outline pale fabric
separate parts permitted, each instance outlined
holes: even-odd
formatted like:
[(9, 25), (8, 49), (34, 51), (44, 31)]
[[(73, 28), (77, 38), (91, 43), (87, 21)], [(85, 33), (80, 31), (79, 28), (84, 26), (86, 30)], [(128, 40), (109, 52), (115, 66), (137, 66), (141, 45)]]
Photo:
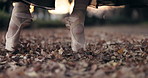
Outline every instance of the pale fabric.
[[(31, 15), (29, 11), (29, 5), (24, 4), (19, 2), (17, 2), (14, 6), (14, 7), (11, 18), (9, 25), (10, 28), (12, 27), (10, 26), (16, 26), (18, 27), (14, 27), (18, 29), (15, 31), (13, 29), (8, 29), (8, 32), (6, 34), (6, 42), (5, 49), (6, 49), (10, 51), (14, 51), (14, 49), (18, 43), (19, 39), (20, 32), (22, 27), (29, 24), (31, 21), (32, 16)], [(11, 32), (16, 32), (12, 35)]]
[[(72, 50), (77, 52), (78, 50), (83, 49), (85, 50), (85, 44), (84, 29), (84, 22), (82, 20), (84, 19), (80, 19), (78, 15), (74, 15), (74, 16), (67, 17), (65, 18), (66, 22), (65, 22), (67, 27), (70, 29), (71, 40), (72, 40), (71, 44)], [(77, 13), (79, 13), (78, 11)], [(83, 16), (85, 15), (81, 15)], [(83, 18), (85, 17), (81, 17)]]
[(71, 44), (72, 50), (77, 52), (78, 51), (81, 49), (86, 50), (85, 43), (84, 28), (84, 24), (86, 9), (88, 5), (89, 1), (90, 0), (75, 0), (75, 4), (72, 14), (68, 17), (65, 18), (65, 22), (67, 27), (70, 29), (71, 39), (72, 40)]

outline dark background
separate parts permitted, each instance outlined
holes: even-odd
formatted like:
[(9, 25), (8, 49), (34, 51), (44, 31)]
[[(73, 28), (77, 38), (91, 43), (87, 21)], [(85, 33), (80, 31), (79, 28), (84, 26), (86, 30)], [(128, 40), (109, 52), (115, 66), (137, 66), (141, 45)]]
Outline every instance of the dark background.
[[(110, 24), (114, 24), (111, 26), (122, 24), (148, 24), (148, 8), (146, 7), (139, 8), (137, 7), (133, 7), (125, 6), (125, 8), (121, 8), (109, 10), (102, 12), (102, 14), (100, 15), (92, 15), (94, 14), (90, 15), (91, 14), (87, 13), (85, 24), (87, 26), (92, 26), (96, 25), (98, 26), (102, 26)], [(66, 15), (53, 15), (48, 13), (47, 10), (39, 8), (35, 8), (35, 11), (33, 12), (34, 18), (34, 22), (27, 28), (34, 28), (51, 27), (65, 27), (64, 23), (60, 20), (63, 19), (60, 17), (64, 17)], [(10, 0), (0, 0), (0, 30), (5, 29), (6, 29), (9, 23), (10, 18), (12, 9), (12, 4)], [(59, 16), (60, 18), (59, 18), (53, 19), (53, 16)], [(132, 26), (134, 25), (129, 25)], [(104, 17), (105, 15), (105, 19)]]

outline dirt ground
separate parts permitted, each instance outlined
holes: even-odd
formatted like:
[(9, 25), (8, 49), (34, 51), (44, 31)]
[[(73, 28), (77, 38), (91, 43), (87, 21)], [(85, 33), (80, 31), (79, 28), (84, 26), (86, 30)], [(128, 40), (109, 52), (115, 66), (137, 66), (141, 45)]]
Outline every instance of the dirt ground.
[(70, 44), (70, 38), (68, 30), (65, 28), (59, 28), (53, 29), (55, 28), (44, 29), (24, 30), (21, 36), (20, 43), (20, 44), (17, 48), (17, 50), (13, 52), (9, 52), (4, 49), (4, 36), (5, 32), (1, 30), (0, 37), (0, 78), (148, 78), (148, 27), (141, 26), (123, 27), (125, 26), (119, 27), (110, 27), (107, 26), (103, 27), (87, 27), (85, 32), (86, 36), (87, 44), (87, 51), (72, 52)]

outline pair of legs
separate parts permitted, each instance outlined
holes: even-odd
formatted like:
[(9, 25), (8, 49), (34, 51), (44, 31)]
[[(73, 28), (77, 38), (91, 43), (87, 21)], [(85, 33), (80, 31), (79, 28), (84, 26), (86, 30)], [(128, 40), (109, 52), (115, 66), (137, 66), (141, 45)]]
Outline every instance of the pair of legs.
[[(75, 4), (72, 14), (70, 16), (65, 18), (65, 22), (66, 26), (70, 29), (70, 31), (72, 42), (71, 47), (72, 45), (72, 50), (74, 51), (78, 51), (80, 49), (85, 49), (85, 45), (84, 28), (84, 24), (86, 8), (88, 4), (89, 0), (75, 0)], [(6, 44), (5, 49), (9, 50), (10, 51), (14, 51), (17, 44), (18, 44), (19, 38), (20, 33), (22, 28), (25, 26), (29, 25), (31, 22), (31, 13), (29, 11), (29, 7), (30, 9), (29, 5), (23, 4), (25, 3), (17, 2), (14, 6), (14, 7), (11, 18), (9, 25), (8, 32), (6, 34)]]

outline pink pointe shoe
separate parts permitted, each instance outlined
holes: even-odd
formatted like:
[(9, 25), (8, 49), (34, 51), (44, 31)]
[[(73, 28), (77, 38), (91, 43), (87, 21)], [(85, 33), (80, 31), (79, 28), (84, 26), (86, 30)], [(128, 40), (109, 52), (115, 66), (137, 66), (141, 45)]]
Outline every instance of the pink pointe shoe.
[[(9, 25), (9, 28), (7, 33), (6, 34), (6, 38), (5, 49), (9, 51), (14, 51), (16, 46), (17, 46), (18, 42), (19, 42), (19, 38), (22, 27), (26, 26), (30, 24), (32, 20), (32, 17), (29, 11), (29, 5), (24, 4), (19, 2), (17, 2), (14, 7), (11, 18)], [(15, 30), (11, 29), (14, 28), (15, 28)]]
[(81, 23), (80, 19), (76, 17), (68, 16), (70, 17), (66, 17), (65, 20), (66, 25), (70, 30), (71, 39), (72, 41), (71, 46), (73, 51), (77, 52), (82, 49), (85, 50), (86, 50), (85, 43), (84, 30), (84, 26), (83, 22)]
[(65, 22), (66, 26), (70, 29), (71, 41), (72, 41), (71, 46), (73, 51), (78, 52), (80, 50), (86, 50), (85, 42), (86, 44), (85, 40), (84, 31), (84, 23), (86, 11), (86, 9), (90, 1), (91, 0), (74, 0), (75, 4), (73, 10), (73, 11), (70, 16), (65, 18)]

